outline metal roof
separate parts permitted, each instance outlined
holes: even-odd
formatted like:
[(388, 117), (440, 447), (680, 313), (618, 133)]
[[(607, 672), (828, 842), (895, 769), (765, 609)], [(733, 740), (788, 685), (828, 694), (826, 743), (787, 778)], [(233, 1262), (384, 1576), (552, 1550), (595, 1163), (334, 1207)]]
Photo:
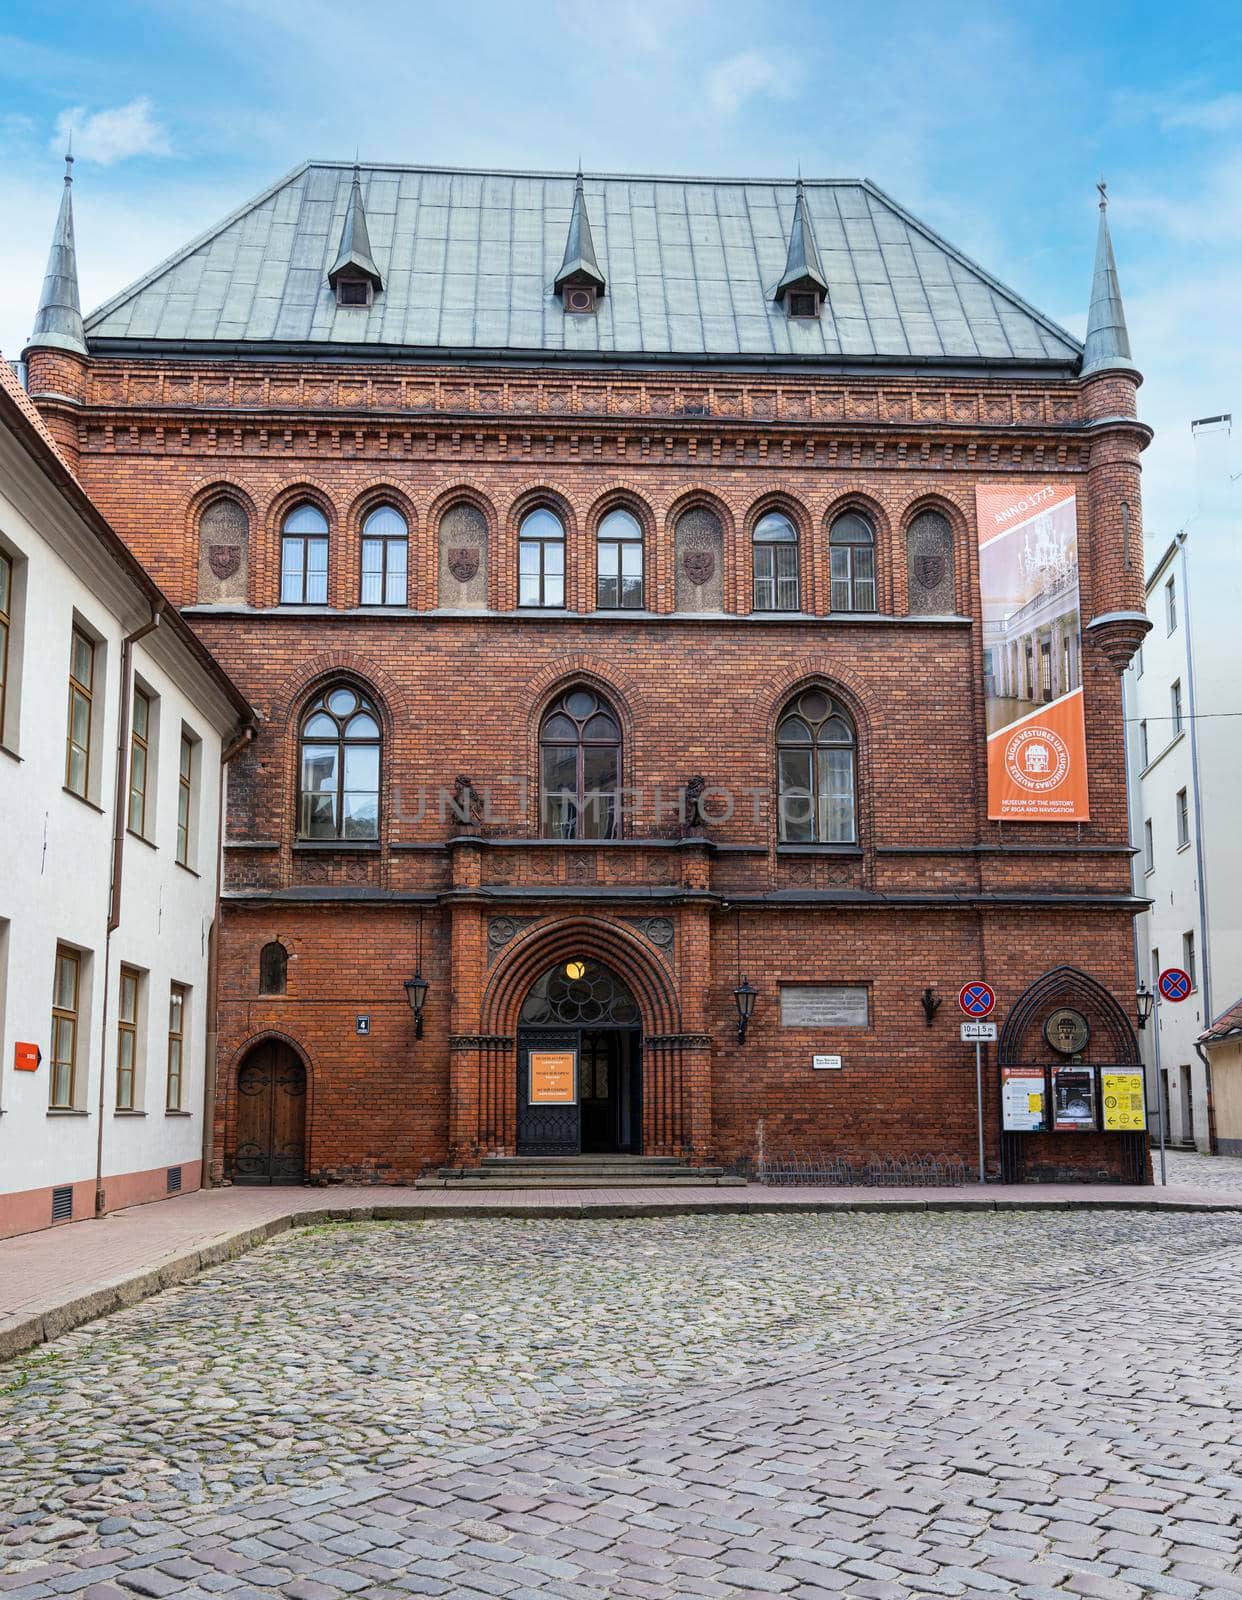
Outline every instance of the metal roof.
[(1083, 375), (1112, 370), (1133, 370), (1133, 362), (1107, 217), (1107, 198), (1101, 182), (1097, 246), (1084, 352)]
[(65, 175), (60, 205), (30, 344), (65, 349), (85, 354), (86, 349), (83, 321), (80, 310), (72, 202), (72, 155), (67, 153)]
[(567, 316), (553, 290), (575, 203), (575, 176), (374, 165), (360, 169), (371, 250), (384, 285), (370, 307), (338, 307), (328, 283), (351, 198), (354, 163), (307, 162), (93, 313), (85, 322), (89, 342), (239, 343), (525, 353), (646, 358), (813, 358), (1078, 363), (1082, 345), (865, 180), (805, 180), (806, 205), (828, 292), (820, 319), (790, 319), (773, 298), (786, 268), (797, 190), (793, 180), (593, 176), (583, 182), (599, 267), (609, 289), (593, 316)]

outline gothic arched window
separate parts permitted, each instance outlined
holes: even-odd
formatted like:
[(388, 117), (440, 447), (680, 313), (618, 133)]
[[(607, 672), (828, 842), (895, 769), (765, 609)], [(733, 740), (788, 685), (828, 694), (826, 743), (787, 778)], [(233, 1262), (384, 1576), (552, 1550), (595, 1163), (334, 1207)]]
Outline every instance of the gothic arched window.
[(620, 837), (621, 735), (619, 723), (610, 706), (591, 690), (580, 686), (568, 690), (546, 713), (540, 731), (540, 818), (543, 837), (569, 839), (612, 839)]
[(322, 512), (314, 504), (304, 503), (289, 512), (282, 525), (280, 598), (282, 604), (326, 604), (328, 596), (328, 523)]
[(562, 608), (565, 602), (565, 531), (560, 519), (549, 509), (541, 507), (530, 512), (522, 522), (519, 533), (519, 605), (524, 607)]
[(374, 840), (378, 838), (381, 740), (380, 720), (373, 704), (351, 685), (336, 685), (317, 697), (304, 715), (300, 736), (300, 776), (299, 837), (310, 839)]
[(599, 609), (637, 609), (643, 606), (643, 532), (637, 520), (629, 511), (618, 508), (608, 513), (601, 521), (597, 537), (597, 605)]
[(829, 536), (831, 593), (829, 606), (832, 611), (875, 611), (876, 595), (874, 549), (874, 533), (868, 521), (857, 512), (849, 511), (837, 517), (832, 523)]
[(365, 518), (362, 531), (360, 601), (363, 606), (376, 605), (405, 606), (407, 598), (406, 578), (407, 569), (408, 528), (404, 518), (392, 505), (381, 505), (372, 510)]
[(778, 839), (784, 843), (850, 844), (857, 842), (855, 736), (853, 725), (846, 712), (824, 690), (814, 687), (802, 691), (784, 709), (777, 730), (778, 794)]
[(789, 518), (780, 512), (771, 512), (760, 519), (753, 530), (754, 610), (759, 611), (798, 611), (800, 604), (799, 581), (799, 547), (797, 531)]

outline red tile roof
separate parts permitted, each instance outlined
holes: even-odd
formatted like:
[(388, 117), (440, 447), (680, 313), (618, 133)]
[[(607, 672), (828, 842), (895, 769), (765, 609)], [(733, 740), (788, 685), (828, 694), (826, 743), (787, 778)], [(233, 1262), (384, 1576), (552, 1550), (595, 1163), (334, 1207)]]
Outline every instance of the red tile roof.
[(1207, 1042), (1218, 1041), (1232, 1034), (1242, 1033), (1242, 998), (1240, 998), (1222, 1013), (1199, 1037), (1199, 1042)]

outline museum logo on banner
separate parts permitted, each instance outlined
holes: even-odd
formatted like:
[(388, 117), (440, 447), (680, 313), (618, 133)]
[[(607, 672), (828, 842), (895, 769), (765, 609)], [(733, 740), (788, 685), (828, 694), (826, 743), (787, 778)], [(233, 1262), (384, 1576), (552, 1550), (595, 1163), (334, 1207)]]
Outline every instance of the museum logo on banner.
[(988, 750), (988, 816), (994, 820), (1089, 821), (1088, 786), (1082, 677), (1076, 498), (1073, 487), (1060, 482), (976, 485)]

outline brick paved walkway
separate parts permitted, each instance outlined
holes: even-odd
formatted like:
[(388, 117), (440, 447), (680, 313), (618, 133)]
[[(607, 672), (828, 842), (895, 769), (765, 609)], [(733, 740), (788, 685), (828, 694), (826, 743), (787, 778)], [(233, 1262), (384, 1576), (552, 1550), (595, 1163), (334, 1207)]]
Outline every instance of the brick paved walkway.
[(594, 1189), (571, 1192), (460, 1194), (455, 1192), (342, 1187), (330, 1189), (234, 1187), (205, 1191), (113, 1213), (106, 1217), (0, 1241), (0, 1360), (194, 1275), (203, 1268), (240, 1254), (297, 1221), (320, 1218), (414, 1217), (450, 1214), (647, 1214), (785, 1209), (793, 1210), (955, 1207), (1183, 1206), (1212, 1208), (1242, 1205), (1242, 1161), (1169, 1153), (1169, 1187), (967, 1185), (963, 1188), (912, 1190), (747, 1187), (743, 1189)]
[(149, 1596), (393, 1600), (415, 1594), (528, 1597), (845, 1596), (991, 1595), (1238, 1600), (1242, 1479), (1242, 1214), (1074, 1211), (698, 1216), (634, 1220), (474, 1219), (302, 1229), (12, 1363), (0, 1406), (0, 1592), (20, 1600)]

